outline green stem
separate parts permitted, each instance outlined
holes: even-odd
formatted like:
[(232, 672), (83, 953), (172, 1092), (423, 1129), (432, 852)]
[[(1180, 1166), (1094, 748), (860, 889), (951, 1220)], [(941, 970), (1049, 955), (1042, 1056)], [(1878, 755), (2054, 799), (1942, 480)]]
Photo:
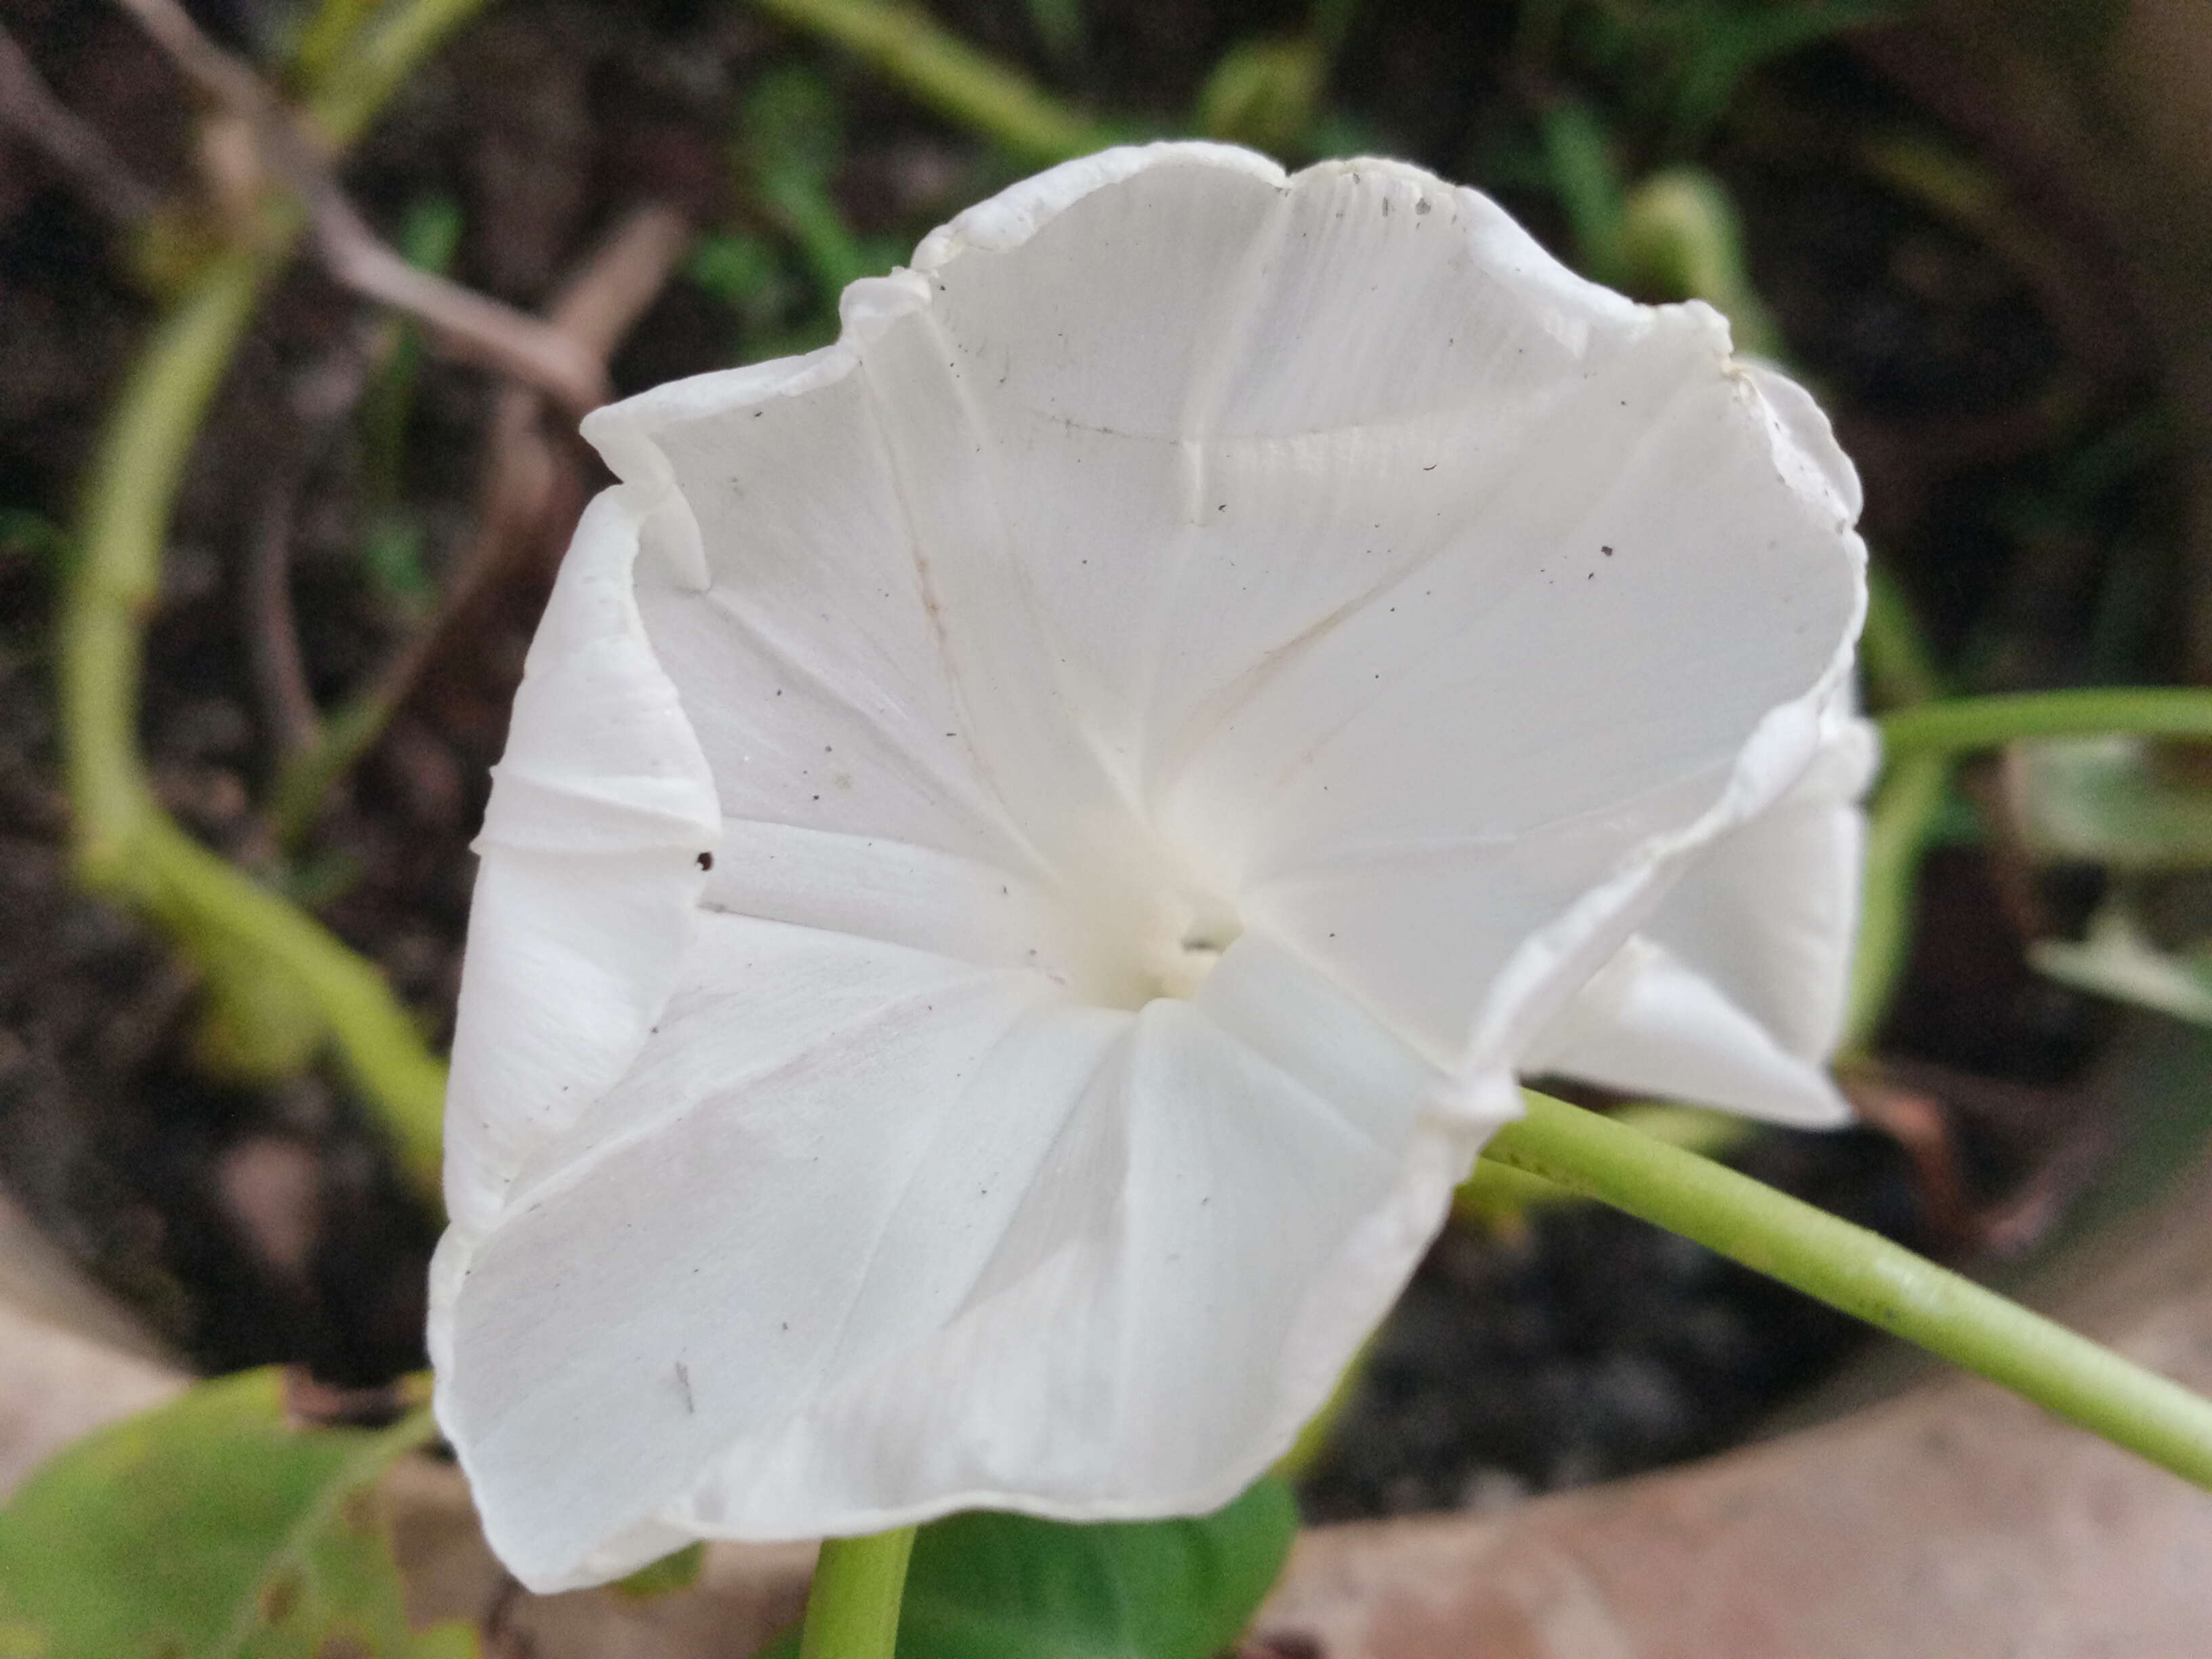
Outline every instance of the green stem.
[(391, 696), (374, 686), (325, 717), (317, 741), (283, 763), (270, 791), (266, 816), (278, 848), (291, 850), (305, 841), (313, 828), (326, 796), (375, 744), (397, 709)]
[(165, 924), (214, 975), (226, 975), (269, 1000), (265, 988), (271, 980), (308, 1003), (390, 1139), (403, 1173), (434, 1202), (438, 1194), (445, 1069), (431, 1054), (411, 1016), (392, 994), (381, 973), (306, 913), (190, 838), (164, 815), (155, 814), (143, 823), (133, 845), (133, 873), (117, 896), (127, 897)]
[(1946, 694), (1945, 680), (1905, 591), (1885, 562), (1870, 562), (1868, 571), (1868, 607), (1860, 646), (1861, 659), (1871, 696), (1878, 707), (1894, 708), (1935, 701)]
[[(385, 0), (375, 21), (359, 29), (343, 52), (308, 91), (307, 113), (336, 149), (349, 149), (396, 90), (452, 33), (483, 9), (489, 0)], [(325, 0), (326, 4), (343, 3), (343, 0)]]
[(1897, 757), (1911, 753), (1956, 753), (2031, 738), (2124, 733), (2212, 740), (2212, 689), (2160, 687), (2095, 687), (2028, 693), (1952, 698), (1893, 711), (1879, 718), (1886, 751)]
[(373, 18), (380, 0), (324, 0), (299, 33), (290, 64), (295, 84), (324, 85), (333, 69), (355, 41), (362, 27)]
[(915, 1528), (908, 1526), (871, 1536), (824, 1540), (809, 1595), (800, 1641), (799, 1659), (892, 1659), (896, 1648), (901, 1605)]
[(1919, 870), (1926, 842), (1948, 793), (1953, 761), (1943, 754), (1908, 754), (1889, 766), (1869, 812), (1859, 926), (1852, 957), (1841, 1053), (1857, 1054), (1871, 1044), (1887, 1015), (1901, 978), (1911, 939)]
[(233, 249), (216, 258), (163, 319), (137, 360), (92, 457), (58, 623), (58, 672), (65, 769), (75, 810), (78, 866), (88, 883), (108, 888), (125, 878), (136, 833), (153, 806), (137, 750), (136, 731), (144, 625), (158, 598), (161, 558), (172, 506), (198, 427), (276, 261), (265, 247)]
[(1568, 1186), (1687, 1238), (1927, 1349), (2207, 1489), (2212, 1489), (2212, 1402), (1878, 1236), (1719, 1165), (1550, 1097), (1524, 1091), (1527, 1116), (1494, 1135), (1482, 1156)]
[[(141, 351), (93, 453), (56, 626), (62, 749), (72, 805), (76, 864), (84, 884), (159, 921), (195, 959), (208, 980), (209, 1000), (248, 1073), (304, 1059), (296, 1032), (326, 1030), (396, 1142), (406, 1171), (434, 1196), (442, 1072), (380, 975), (316, 922), (184, 835), (154, 799), (137, 745), (144, 630), (158, 601), (161, 562), (177, 490), (206, 412), (268, 284), (289, 261), (303, 225), (295, 204), (272, 205), (248, 240), (214, 256), (167, 313)], [(404, 0), (334, 62), (311, 106), (334, 147), (343, 148), (418, 59), (484, 0)]]
[(874, 0), (757, 0), (762, 8), (783, 21), (837, 42), (940, 113), (1035, 161), (1055, 162), (1119, 143), (1116, 134), (1066, 106), (1029, 82), (1018, 70), (974, 49), (921, 12)]

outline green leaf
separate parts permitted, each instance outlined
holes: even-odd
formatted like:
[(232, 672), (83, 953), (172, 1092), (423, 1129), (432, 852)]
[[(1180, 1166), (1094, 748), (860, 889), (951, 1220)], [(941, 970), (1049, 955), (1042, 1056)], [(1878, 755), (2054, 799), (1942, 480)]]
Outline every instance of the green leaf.
[(690, 1588), (697, 1581), (704, 1563), (704, 1545), (696, 1542), (638, 1569), (611, 1587), (616, 1594), (634, 1601), (648, 1601)]
[(1573, 234), (1579, 269), (1592, 280), (1617, 286), (1624, 281), (1622, 247), (1623, 187), (1610, 137), (1596, 115), (1587, 105), (1569, 99), (1558, 104), (1543, 118), (1541, 135), (1550, 181)]
[[(1295, 1505), (1286, 1485), (1269, 1476), (1220, 1511), (1192, 1519), (1076, 1525), (985, 1511), (951, 1516), (921, 1528), (911, 1559), (900, 1626), (898, 1659), (1211, 1659), (1240, 1638), (1279, 1573), (1296, 1529)], [(767, 1650), (761, 1659), (793, 1659), (799, 1646), (795, 1631)]]
[(1232, 46), (1218, 62), (1199, 94), (1195, 120), (1200, 131), (1209, 137), (1244, 143), (1279, 155), (1303, 154), (1317, 114), (1329, 67), (1322, 44), (1309, 35), (1251, 38)]
[(2150, 939), (2124, 897), (2107, 901), (2094, 917), (2083, 941), (2042, 940), (2030, 946), (2030, 961), (2039, 972), (2075, 988), (2134, 1004), (2199, 1025), (2212, 1026), (2212, 955), (2202, 950), (2180, 953), (2162, 950)]
[(2014, 744), (2006, 752), (2006, 793), (2016, 832), (2027, 850), (2038, 858), (2089, 860), (2125, 872), (2189, 871), (2212, 867), (2212, 787), (2152, 743), (2136, 736), (2117, 735)]
[(299, 1426), (287, 1418), (281, 1369), (267, 1368), (198, 1385), (174, 1401), (98, 1431), (63, 1451), (35, 1474), (0, 1515), (0, 1659), (472, 1659), (479, 1651), (474, 1631), (459, 1623), (410, 1632), (374, 1481), (398, 1458), (432, 1437), (428, 1409), (417, 1409), (386, 1430)]

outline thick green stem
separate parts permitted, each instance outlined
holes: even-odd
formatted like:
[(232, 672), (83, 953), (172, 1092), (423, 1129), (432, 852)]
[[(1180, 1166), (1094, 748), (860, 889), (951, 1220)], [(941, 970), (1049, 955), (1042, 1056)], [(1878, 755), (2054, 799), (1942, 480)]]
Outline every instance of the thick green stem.
[(1951, 698), (1893, 711), (1880, 718), (1885, 750), (1894, 757), (1925, 752), (1955, 753), (2032, 738), (2122, 733), (2212, 740), (2212, 690), (2164, 687), (2093, 687), (2030, 693)]
[(136, 732), (143, 629), (158, 598), (162, 554), (171, 509), (193, 439), (276, 261), (258, 247), (231, 250), (216, 258), (165, 318), (138, 359), (93, 456), (58, 623), (58, 674), (65, 767), (74, 804), (80, 871), (97, 887), (127, 880), (131, 846), (152, 806), (138, 754)]
[(908, 1527), (865, 1537), (827, 1540), (823, 1542), (807, 1603), (800, 1641), (799, 1659), (893, 1659), (907, 1571), (916, 1529)]
[(1874, 1234), (1722, 1166), (1548, 1097), (1524, 1091), (1527, 1116), (1493, 1136), (1483, 1156), (1574, 1188), (1698, 1243), (1959, 1364), (2206, 1489), (2212, 1489), (2212, 1402)]
[(1056, 101), (1013, 68), (978, 52), (919, 11), (876, 0), (758, 0), (761, 8), (788, 23), (826, 37), (849, 50), (938, 112), (1034, 161), (1054, 161), (1089, 153), (1119, 142), (1117, 134)]
[(431, 1054), (411, 1016), (392, 995), (380, 972), (297, 907), (191, 840), (163, 814), (145, 820), (132, 844), (133, 872), (122, 892), (167, 926), (214, 975), (257, 992), (272, 981), (308, 1005), (391, 1141), (403, 1172), (433, 1202), (438, 1196), (445, 1069)]
[[(301, 1062), (326, 1031), (395, 1140), (406, 1171), (434, 1196), (443, 1073), (380, 975), (309, 917), (194, 842), (160, 808), (147, 781), (137, 733), (145, 629), (158, 600), (161, 561), (177, 491), (203, 419), (268, 283), (289, 259), (304, 222), (295, 204), (273, 204), (244, 241), (210, 259), (142, 349), (93, 455), (56, 629), (62, 745), (72, 804), (76, 867), (88, 888), (137, 908), (164, 926), (200, 964), (228, 1038), (228, 1057), (249, 1074)], [(418, 59), (484, 0), (408, 0), (384, 7), (381, 22), (356, 35), (311, 94), (312, 112), (335, 149), (349, 143)]]

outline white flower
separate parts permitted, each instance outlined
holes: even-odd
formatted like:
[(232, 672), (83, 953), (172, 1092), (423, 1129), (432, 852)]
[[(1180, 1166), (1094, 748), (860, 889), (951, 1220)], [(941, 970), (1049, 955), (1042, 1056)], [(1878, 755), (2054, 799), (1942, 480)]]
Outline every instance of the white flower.
[(1224, 1501), (1281, 1451), (1408, 1276), (1486, 1134), (1516, 1111), (1516, 1071), (1545, 1065), (1807, 1121), (1840, 1111), (1818, 1064), (1835, 1033), (1855, 892), (1864, 738), (1846, 703), (1863, 582), (1852, 473), (1801, 391), (1730, 361), (1723, 324), (1702, 306), (1645, 309), (1570, 275), (1484, 198), (1392, 162), (1328, 163), (1291, 178), (1247, 152), (1188, 143), (1108, 152), (1029, 179), (930, 236), (908, 270), (848, 290), (841, 341), (808, 356), (671, 385), (592, 416), (586, 428), (623, 480), (586, 513), (533, 649), (485, 824), (448, 1113), (449, 1232), (434, 1273), (438, 1406), (501, 1555), (538, 1589), (605, 1579), (697, 1535), (759, 1539), (863, 1532), (973, 1505), (1081, 1518), (1195, 1512)]

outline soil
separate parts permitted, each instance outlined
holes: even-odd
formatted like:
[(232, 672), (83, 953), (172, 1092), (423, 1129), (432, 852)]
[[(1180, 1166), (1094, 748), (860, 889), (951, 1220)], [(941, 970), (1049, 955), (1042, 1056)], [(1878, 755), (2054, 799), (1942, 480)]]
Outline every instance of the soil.
[[(367, 1385), (420, 1364), (424, 1265), (436, 1231), (334, 1074), (266, 1089), (224, 1086), (193, 1059), (194, 986), (157, 938), (70, 884), (47, 630), (73, 488), (101, 414), (155, 311), (111, 229), (31, 147), (0, 133), (0, 1178), (58, 1239), (206, 1370), (292, 1359), (334, 1385)], [(1752, 271), (1868, 477), (1868, 534), (1918, 604), (1960, 680), (1987, 690), (2163, 670), (2172, 659), (2156, 529), (2172, 502), (2155, 447), (2119, 465), (2152, 403), (2124, 308), (2094, 303), (2106, 256), (2034, 220), (1969, 224), (1869, 162), (1873, 141), (1904, 134), (1965, 149), (1884, 82), (1870, 53), (1844, 41), (1809, 47), (1749, 77), (1704, 153), (1741, 204)], [(296, 625), (313, 694), (327, 710), (425, 623), (415, 576), (363, 558), (365, 504), (381, 484), (357, 430), (298, 416), (316, 383), (382, 349), (364, 309), (303, 264), (267, 304), (192, 457), (150, 639), (143, 741), (161, 797), (209, 844), (315, 896), (318, 915), (381, 967), (441, 1042), (450, 1019), (472, 868), (468, 849), (522, 653), (566, 532), (538, 536), (444, 642), (380, 743), (333, 797), (303, 859), (270, 864), (257, 814), (273, 770), (272, 712), (256, 688), (244, 586), (257, 524), (287, 506)], [(828, 295), (731, 155), (749, 96), (775, 71), (807, 69), (837, 116), (833, 194), (864, 246), (897, 245), (1018, 170), (859, 69), (738, 5), (506, 0), (410, 83), (346, 173), (356, 199), (389, 236), (433, 198), (459, 204), (459, 279), (536, 307), (625, 207), (660, 198), (768, 248), (768, 267), (738, 305), (696, 266), (670, 283), (612, 365), (623, 392), (818, 339)], [(1711, 1449), (1832, 1368), (1859, 1339), (1849, 1323), (1683, 1243), (1607, 1212), (1543, 1212), (1500, 1235), (1448, 1231), (1389, 1325), (1307, 1500), (1317, 1517), (1496, 1503)], [(1977, 1226), (2076, 1150), (2077, 1079), (2107, 1029), (2104, 1012), (2025, 969), (2023, 931), (2079, 915), (2094, 881), (2036, 877), (2009, 866), (1964, 811), (1926, 874), (1915, 957), (1880, 1050), (1945, 1152), (1937, 1161), (1875, 1128), (1829, 1137), (1764, 1133), (1738, 1156), (1745, 1168), (1920, 1248), (1955, 1256), (1992, 1236)], [(1615, 47), (1572, 32), (1536, 70), (1506, 9), (1414, 0), (1359, 11), (1343, 54), (1328, 142), (1402, 155), (1495, 191), (1557, 248), (1567, 228), (1541, 180), (1536, 118), (1571, 95), (1604, 112), (1633, 172), (1670, 157), (1669, 140)], [(1133, 131), (1175, 128), (1218, 53), (1257, 31), (1294, 27), (1303, 7), (1086, 0), (1087, 55), (1056, 59), (1019, 8), (962, 0), (937, 9), (971, 39)], [(150, 185), (193, 186), (190, 98), (119, 11), (66, 0), (12, 0), (0, 17), (55, 88)], [(481, 372), (433, 359), (421, 373), (395, 481), (432, 584), (469, 541), (495, 389)], [(291, 12), (275, 0), (207, 0), (192, 9), (232, 46), (265, 57)], [(577, 498), (599, 476), (564, 444)]]

